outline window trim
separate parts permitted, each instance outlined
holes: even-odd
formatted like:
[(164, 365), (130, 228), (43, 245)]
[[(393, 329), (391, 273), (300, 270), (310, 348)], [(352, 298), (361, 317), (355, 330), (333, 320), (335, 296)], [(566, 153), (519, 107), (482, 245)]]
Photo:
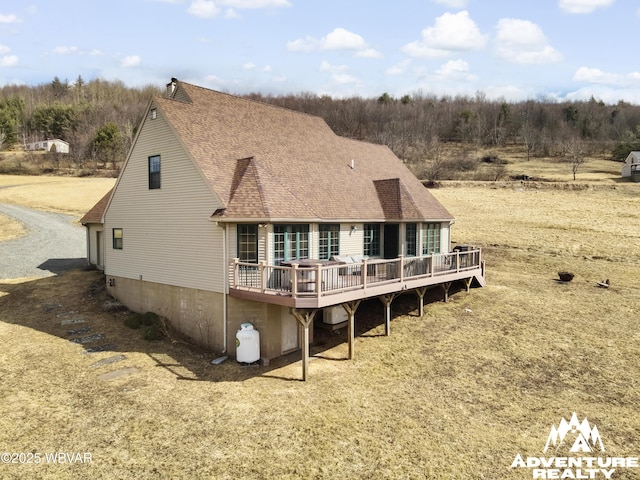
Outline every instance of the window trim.
[[(240, 262), (247, 263), (258, 263), (258, 224), (237, 224), (236, 229), (237, 256)], [(251, 237), (255, 248), (250, 259), (248, 255), (242, 255), (249, 250), (241, 248), (244, 241), (247, 246), (250, 242), (244, 240), (242, 236)]]
[[(112, 248), (118, 250), (123, 250), (123, 229), (121, 228), (113, 228), (112, 231)], [(115, 233), (118, 232), (118, 235)]]
[[(310, 251), (310, 231), (309, 224), (274, 224), (273, 239), (273, 252), (275, 265), (279, 265), (283, 262), (293, 260), (309, 259)], [(277, 238), (282, 235), (282, 239)]]
[(364, 225), (363, 238), (363, 254), (372, 257), (381, 257), (381, 223), (369, 223)]
[[(152, 155), (148, 157), (148, 189), (161, 189), (161, 155)], [(157, 158), (157, 171), (152, 171), (152, 161), (154, 165)]]
[[(330, 260), (333, 256), (340, 255), (340, 224), (319, 224), (318, 233), (318, 258), (321, 260)], [(327, 245), (322, 245), (324, 241)], [(326, 249), (326, 253), (322, 251)]]
[[(405, 256), (412, 257), (417, 256), (418, 248), (418, 223), (405, 223)], [(410, 232), (410, 227), (414, 231)]]
[(423, 256), (441, 253), (442, 224), (434, 222), (430, 222), (421, 224), (421, 251)]

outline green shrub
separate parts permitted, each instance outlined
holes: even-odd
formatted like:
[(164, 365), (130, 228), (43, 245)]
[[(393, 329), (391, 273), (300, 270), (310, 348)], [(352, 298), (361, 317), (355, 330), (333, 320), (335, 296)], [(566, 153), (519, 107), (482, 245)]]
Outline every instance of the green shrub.
[(144, 327), (143, 333), (143, 337), (145, 340), (152, 341), (160, 340), (163, 336), (160, 326), (159, 322), (149, 326)]
[(148, 326), (150, 326), (159, 325), (160, 321), (159, 316), (156, 314), (152, 312), (147, 312), (143, 314), (142, 313), (140, 320), (141, 325)]
[(141, 315), (136, 313), (132, 313), (125, 317), (124, 324), (128, 327), (132, 329), (139, 329), (141, 326)]

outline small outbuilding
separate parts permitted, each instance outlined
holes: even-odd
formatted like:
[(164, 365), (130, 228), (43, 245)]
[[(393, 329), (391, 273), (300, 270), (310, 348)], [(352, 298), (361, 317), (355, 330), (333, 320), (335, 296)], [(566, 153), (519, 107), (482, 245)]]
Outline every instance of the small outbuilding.
[(628, 155), (622, 168), (621, 174), (623, 178), (629, 178), (635, 182), (640, 182), (640, 151), (632, 151)]
[(69, 143), (63, 140), (59, 139), (49, 139), (47, 140), (29, 143), (24, 146), (25, 150), (38, 151), (54, 152), (61, 153), (69, 153)]

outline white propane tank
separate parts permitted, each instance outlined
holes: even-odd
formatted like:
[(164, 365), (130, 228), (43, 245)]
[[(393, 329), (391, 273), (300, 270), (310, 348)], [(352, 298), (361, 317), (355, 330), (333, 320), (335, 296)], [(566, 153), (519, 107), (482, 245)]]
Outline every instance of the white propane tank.
[(236, 334), (236, 358), (239, 363), (252, 363), (258, 361), (260, 358), (260, 347), (259, 332), (255, 329), (251, 323), (243, 323)]

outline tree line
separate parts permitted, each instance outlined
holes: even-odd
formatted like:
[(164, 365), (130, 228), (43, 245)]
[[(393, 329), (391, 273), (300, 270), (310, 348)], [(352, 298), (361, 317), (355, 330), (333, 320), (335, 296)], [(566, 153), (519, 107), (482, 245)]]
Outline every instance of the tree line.
[(55, 77), (51, 82), (37, 86), (9, 85), (0, 88), (0, 151), (47, 139), (62, 139), (70, 144), (69, 161), (79, 168), (105, 165), (115, 169), (119, 168), (131, 145), (138, 125), (150, 98), (164, 91), (158, 87), (131, 88), (118, 81), (108, 81), (97, 79), (87, 82), (80, 76), (73, 82)]
[[(338, 135), (386, 145), (400, 158), (413, 165), (429, 164), (435, 169), (444, 144), (455, 143), (462, 154), (457, 161), (464, 163), (478, 148), (513, 146), (520, 147), (527, 157), (567, 156), (573, 158), (598, 155), (615, 160), (624, 160), (630, 150), (640, 150), (640, 106), (621, 101), (612, 106), (592, 97), (587, 101), (559, 101), (544, 99), (515, 102), (488, 99), (481, 92), (473, 96), (440, 96), (420, 92), (397, 99), (385, 92), (377, 98), (336, 98), (308, 93), (275, 96), (256, 93), (244, 95), (248, 98), (322, 117)], [(36, 86), (10, 85), (0, 88), (0, 150), (46, 139), (60, 138), (70, 144), (70, 160), (79, 167), (110, 165), (117, 170), (125, 158), (149, 99), (164, 92), (162, 87), (131, 88), (118, 81), (93, 80), (86, 82), (80, 76), (73, 82), (55, 77), (51, 82)]]

